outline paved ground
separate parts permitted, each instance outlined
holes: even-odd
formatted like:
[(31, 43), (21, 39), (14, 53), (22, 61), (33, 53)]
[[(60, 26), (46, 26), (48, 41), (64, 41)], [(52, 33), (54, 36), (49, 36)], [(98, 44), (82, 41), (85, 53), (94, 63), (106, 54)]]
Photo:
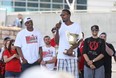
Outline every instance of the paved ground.
[(116, 61), (115, 63), (114, 59), (112, 59), (112, 78), (116, 78)]

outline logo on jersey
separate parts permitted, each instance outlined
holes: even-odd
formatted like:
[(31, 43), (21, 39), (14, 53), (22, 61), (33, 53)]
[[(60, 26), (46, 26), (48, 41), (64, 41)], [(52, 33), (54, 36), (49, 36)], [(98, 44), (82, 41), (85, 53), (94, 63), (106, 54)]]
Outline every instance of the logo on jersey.
[(94, 41), (93, 41), (89, 43), (90, 50), (96, 50), (98, 47), (98, 42)]
[(53, 56), (53, 52), (49, 50), (47, 51), (43, 51), (42, 55), (44, 56), (42, 57), (52, 57)]
[(26, 36), (26, 40), (27, 44), (32, 43), (37, 43), (37, 36), (32, 35), (30, 36)]

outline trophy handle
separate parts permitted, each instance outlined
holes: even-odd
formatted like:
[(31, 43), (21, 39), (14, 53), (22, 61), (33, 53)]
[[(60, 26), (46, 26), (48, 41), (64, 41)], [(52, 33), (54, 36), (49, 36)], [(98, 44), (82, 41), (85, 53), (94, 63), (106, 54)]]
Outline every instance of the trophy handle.
[(72, 52), (72, 54), (67, 54), (67, 49), (65, 49), (63, 53), (64, 54), (70, 56), (75, 57), (75, 51)]

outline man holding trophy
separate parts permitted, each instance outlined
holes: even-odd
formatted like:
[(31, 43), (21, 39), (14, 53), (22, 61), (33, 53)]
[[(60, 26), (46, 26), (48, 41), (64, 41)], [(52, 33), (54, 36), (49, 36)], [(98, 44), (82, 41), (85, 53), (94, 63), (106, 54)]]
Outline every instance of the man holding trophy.
[(53, 29), (57, 30), (56, 31), (55, 40), (56, 42), (59, 46), (57, 60), (58, 61), (57, 64), (57, 70), (60, 71), (65, 71), (70, 73), (74, 75), (76, 77), (74, 78), (79, 78), (78, 74), (78, 70), (77, 66), (78, 68), (77, 61), (77, 48), (81, 39), (80, 36), (81, 38), (80, 32), (81, 34), (81, 29), (79, 25), (77, 23), (73, 22), (70, 20), (71, 12), (69, 10), (66, 9), (62, 10), (62, 12), (60, 16), (61, 16), (62, 19), (63, 20), (56, 24), (56, 25)]

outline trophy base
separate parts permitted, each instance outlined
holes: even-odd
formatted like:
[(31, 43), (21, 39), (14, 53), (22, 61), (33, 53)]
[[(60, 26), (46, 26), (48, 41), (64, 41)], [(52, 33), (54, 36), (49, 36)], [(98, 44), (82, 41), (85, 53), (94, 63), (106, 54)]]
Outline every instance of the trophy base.
[(70, 56), (75, 57), (75, 52), (73, 50), (72, 54), (69, 54), (67, 51), (67, 49), (64, 50), (66, 51), (62, 52), (66, 55)]

